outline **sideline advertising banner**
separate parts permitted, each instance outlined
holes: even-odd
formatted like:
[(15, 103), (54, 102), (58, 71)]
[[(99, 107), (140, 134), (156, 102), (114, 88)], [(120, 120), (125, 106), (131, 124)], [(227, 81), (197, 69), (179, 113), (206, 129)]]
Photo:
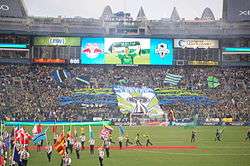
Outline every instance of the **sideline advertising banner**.
[(174, 39), (174, 47), (177, 48), (219, 48), (219, 44), (218, 40), (214, 40), (200, 39)]
[(80, 38), (78, 37), (35, 37), (34, 40), (34, 45), (47, 46), (80, 46)]

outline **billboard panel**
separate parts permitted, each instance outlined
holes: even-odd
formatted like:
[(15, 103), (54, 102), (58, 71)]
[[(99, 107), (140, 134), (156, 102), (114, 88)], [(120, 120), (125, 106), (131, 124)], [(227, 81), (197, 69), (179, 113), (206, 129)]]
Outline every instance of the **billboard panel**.
[(200, 39), (175, 39), (174, 42), (174, 47), (177, 48), (219, 48), (219, 44), (218, 40), (214, 40)]
[(145, 64), (161, 65), (163, 64), (168, 65), (172, 65), (173, 57), (173, 45), (172, 40), (168, 39), (158, 39), (136, 38), (82, 38), (81, 55), (81, 64), (112, 64), (131, 65), (136, 64), (136, 65), (140, 64), (147, 65)]
[(82, 39), (81, 54), (81, 64), (104, 64), (104, 38), (84, 38)]
[(105, 64), (149, 64), (150, 41), (149, 39), (135, 38), (105, 38), (104, 46), (105, 58)]
[(35, 37), (34, 40), (34, 45), (47, 46), (80, 46), (80, 38), (76, 37)]
[(173, 61), (173, 44), (172, 40), (168, 39), (151, 39), (150, 60), (150, 64), (163, 65), (172, 65)]
[(248, 0), (227, 0), (227, 8), (225, 12), (227, 12), (226, 14), (227, 18), (226, 19), (231, 22), (248, 21), (250, 21), (250, 1)]

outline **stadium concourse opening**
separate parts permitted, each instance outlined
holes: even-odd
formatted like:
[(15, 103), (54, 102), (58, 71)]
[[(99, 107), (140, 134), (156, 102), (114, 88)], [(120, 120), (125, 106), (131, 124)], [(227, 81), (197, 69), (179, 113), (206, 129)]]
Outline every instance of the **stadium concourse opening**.
[(182, 0), (109, 0), (105, 1), (95, 0), (54, 1), (48, 0), (39, 1), (29, 0), (0, 0), (0, 166), (42, 166), (46, 164), (53, 166), (72, 166), (91, 165), (110, 166), (163, 166), (167, 165), (178, 166), (206, 166), (210, 165), (233, 166), (249, 166), (250, 160), (250, 53), (250, 0), (191, 0), (187, 2)]

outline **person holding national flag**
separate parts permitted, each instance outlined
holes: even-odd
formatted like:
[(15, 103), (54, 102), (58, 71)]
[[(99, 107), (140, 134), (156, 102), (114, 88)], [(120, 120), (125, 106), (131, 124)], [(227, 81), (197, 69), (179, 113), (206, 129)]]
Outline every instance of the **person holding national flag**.
[(80, 158), (81, 144), (77, 139), (74, 145), (74, 148), (76, 152), (77, 159), (81, 159)]
[(25, 146), (21, 148), (23, 149), (19, 152), (20, 154), (20, 159), (22, 162), (22, 166), (27, 166), (28, 162), (29, 157), (30, 159), (30, 154), (29, 153), (26, 149), (25, 147)]
[(103, 166), (104, 154), (105, 156), (103, 148), (99, 148), (98, 150), (99, 162), (100, 166)]
[(105, 150), (107, 157), (108, 159), (110, 155), (110, 147), (111, 143), (108, 138), (105, 138), (103, 144), (103, 146)]
[(86, 139), (85, 133), (82, 133), (81, 137), (80, 135), (81, 145), (81, 149), (83, 149), (84, 151), (85, 147), (85, 143)]
[(47, 151), (47, 157), (49, 162), (51, 162), (52, 150), (52, 144), (51, 146), (50, 142), (48, 142)]
[(94, 154), (94, 150), (95, 142), (94, 138), (91, 138), (89, 141), (90, 145), (89, 143), (90, 149), (90, 154), (93, 155)]

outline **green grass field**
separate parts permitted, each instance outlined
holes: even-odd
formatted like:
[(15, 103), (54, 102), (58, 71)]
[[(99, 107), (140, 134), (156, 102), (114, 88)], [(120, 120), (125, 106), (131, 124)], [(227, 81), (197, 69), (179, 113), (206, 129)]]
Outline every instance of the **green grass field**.
[[(198, 141), (194, 143), (190, 142), (192, 128), (174, 127), (170, 128), (162, 127), (127, 127), (126, 132), (132, 141), (139, 130), (143, 134), (150, 134), (154, 145), (167, 145), (171, 146), (186, 145), (193, 145), (198, 147), (198, 149), (177, 149), (155, 150), (111, 150), (111, 158), (104, 158), (104, 166), (164, 166), (168, 165), (175, 166), (217, 166), (215, 165), (224, 166), (250, 166), (250, 141), (244, 141), (248, 127), (225, 127), (222, 142), (215, 142), (214, 140), (216, 127), (198, 127), (194, 129), (198, 131)], [(53, 162), (48, 163), (45, 151), (38, 152), (34, 151), (30, 151), (31, 155), (28, 165), (33, 166), (40, 166), (49, 165), (58, 166), (60, 163), (60, 158), (56, 151), (52, 153)], [(71, 156), (73, 166), (80, 166), (84, 165), (91, 166), (99, 166), (97, 153), (93, 156), (89, 156), (89, 151), (86, 150), (81, 152), (81, 159), (77, 161), (75, 151)], [(98, 138), (97, 145), (102, 145), (99, 136), (100, 127), (93, 127), (95, 135), (95, 138)], [(117, 127), (114, 127), (113, 140), (117, 139), (119, 132)], [(49, 139), (52, 139), (52, 135), (49, 130)], [(86, 126), (85, 131), (88, 137), (88, 129)], [(80, 128), (78, 128), (78, 133), (80, 133)], [(146, 140), (142, 140), (143, 144)]]

